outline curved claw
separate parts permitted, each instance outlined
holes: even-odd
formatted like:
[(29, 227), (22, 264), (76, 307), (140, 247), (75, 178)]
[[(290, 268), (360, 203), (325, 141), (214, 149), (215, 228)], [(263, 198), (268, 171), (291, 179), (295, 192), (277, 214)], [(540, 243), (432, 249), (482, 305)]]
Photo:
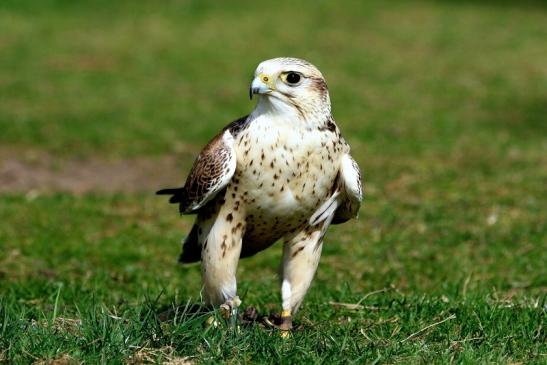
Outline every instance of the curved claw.
[(238, 308), (241, 304), (241, 301), (238, 296), (235, 296), (235, 297), (227, 301), (223, 304), (221, 304), (219, 309), (221, 314), (224, 319), (227, 319), (233, 316), (237, 315)]
[[(272, 314), (268, 317), (263, 317), (263, 323), (270, 327), (280, 330), (282, 333), (282, 337), (286, 337), (289, 332), (293, 329), (292, 317), (289, 312), (283, 311), (280, 317), (278, 314)], [(288, 333), (284, 335), (283, 333)]]

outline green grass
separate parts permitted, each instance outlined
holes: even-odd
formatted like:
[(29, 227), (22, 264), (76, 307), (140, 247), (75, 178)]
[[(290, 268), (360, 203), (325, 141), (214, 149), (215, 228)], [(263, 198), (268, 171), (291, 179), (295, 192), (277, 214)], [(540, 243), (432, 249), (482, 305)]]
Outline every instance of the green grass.
[[(150, 192), (82, 195), (8, 192), (0, 194), (0, 362), (27, 364), (35, 362), (134, 363), (176, 361), (246, 363), (546, 363), (547, 355), (545, 326), (547, 277), (547, 46), (547, 8), (539, 3), (427, 1), (399, 2), (275, 2), (241, 1), (227, 5), (210, 1), (125, 2), (19, 1), (0, 2), (0, 156), (30, 153), (39, 161), (44, 154), (62, 166), (64, 160), (134, 159), (194, 153), (222, 126), (253, 108), (246, 96), (251, 73), (260, 60), (281, 55), (303, 56), (320, 67), (329, 84), (335, 117), (364, 172), (366, 197), (359, 220), (329, 229), (318, 273), (297, 320), (303, 327), (287, 339), (255, 327), (240, 327), (221, 321), (218, 327), (203, 327), (209, 314), (193, 314), (184, 307), (199, 300), (199, 266), (176, 266), (180, 240), (193, 222)], [(277, 272), (281, 255), (280, 244), (239, 264), (240, 296), (264, 314), (279, 302)], [(160, 322), (159, 315), (171, 307), (177, 310), (176, 318)], [(357, 311), (331, 305), (330, 301), (361, 305)]]

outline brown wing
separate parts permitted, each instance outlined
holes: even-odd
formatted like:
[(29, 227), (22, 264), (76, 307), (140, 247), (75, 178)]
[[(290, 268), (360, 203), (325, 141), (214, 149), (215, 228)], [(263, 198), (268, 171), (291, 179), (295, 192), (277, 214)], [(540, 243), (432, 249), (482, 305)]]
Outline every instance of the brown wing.
[(195, 161), (191, 171), (187, 178), (185, 185), (181, 188), (169, 189), (163, 189), (157, 192), (157, 194), (164, 195), (173, 195), (168, 202), (172, 203), (179, 203), (179, 211), (183, 214), (187, 214), (194, 213), (210, 200), (229, 183), (236, 169), (236, 159), (234, 147), (234, 139), (230, 131), (227, 127), (207, 145), (199, 155)]

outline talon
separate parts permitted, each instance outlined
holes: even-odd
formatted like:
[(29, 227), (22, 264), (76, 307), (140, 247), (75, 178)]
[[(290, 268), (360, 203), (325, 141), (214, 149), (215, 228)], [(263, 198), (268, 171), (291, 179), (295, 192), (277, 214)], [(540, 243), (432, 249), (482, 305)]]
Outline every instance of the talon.
[(250, 306), (246, 308), (243, 314), (242, 319), (245, 322), (254, 322), (257, 320), (258, 316), (258, 314), (256, 308)]
[(265, 324), (271, 327), (276, 327), (276, 325), (272, 322), (270, 321), (268, 317), (264, 317), (263, 320)]
[(227, 319), (237, 314), (238, 307), (241, 305), (241, 300), (237, 296), (233, 298), (220, 305), (219, 311), (224, 319)]
[(219, 311), (220, 311), (221, 316), (225, 319), (229, 319), (231, 316), (232, 312), (232, 308), (228, 304), (224, 303), (225, 304), (220, 305)]
[(285, 338), (293, 327), (292, 320), (291, 311), (282, 311), (281, 315), (276, 313), (272, 313), (269, 317), (262, 317), (262, 321), (266, 326), (271, 327), (277, 329), (281, 331), (281, 336)]
[(236, 296), (229, 301), (228, 302), (231, 306), (232, 308), (236, 308), (240, 306), (242, 302), (238, 296)]

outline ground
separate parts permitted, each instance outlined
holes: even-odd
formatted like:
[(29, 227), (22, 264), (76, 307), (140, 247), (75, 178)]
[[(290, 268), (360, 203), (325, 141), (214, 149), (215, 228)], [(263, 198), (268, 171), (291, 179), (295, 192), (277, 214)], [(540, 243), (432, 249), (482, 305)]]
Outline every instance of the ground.
[[(547, 8), (539, 2), (439, 1), (334, 3), (305, 1), (241, 2), (184, 1), (94, 2), (6, 0), (0, 3), (0, 362), (28, 364), (111, 363), (479, 363), (546, 363), (547, 215)], [(181, 237), (188, 231), (193, 218), (179, 217), (175, 208), (153, 194), (154, 189), (180, 184), (199, 149), (225, 124), (249, 112), (253, 105), (247, 98), (250, 75), (261, 60), (277, 56), (295, 56), (309, 59), (323, 71), (331, 92), (334, 115), (364, 173), (366, 198), (359, 219), (329, 230), (317, 277), (296, 320), (300, 328), (284, 339), (277, 332), (218, 320), (218, 325), (205, 326), (210, 315), (189, 310), (199, 299), (199, 266), (177, 266)], [(278, 244), (265, 252), (241, 262), (239, 273), (243, 306), (254, 305), (261, 314), (278, 309), (278, 270), (282, 247)]]

